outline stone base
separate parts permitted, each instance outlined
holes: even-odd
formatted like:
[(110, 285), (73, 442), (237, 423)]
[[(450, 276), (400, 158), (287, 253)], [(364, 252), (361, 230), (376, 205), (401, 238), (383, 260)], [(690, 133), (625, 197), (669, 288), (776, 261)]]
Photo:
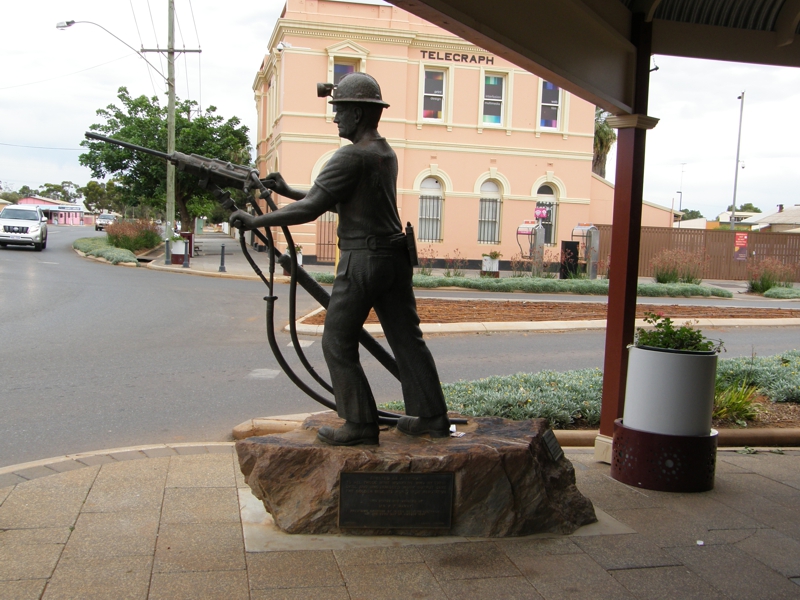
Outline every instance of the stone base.
[[(343, 422), (332, 412), (311, 416), (297, 431), (237, 441), (236, 448), (242, 471), (255, 496), (261, 500), (279, 528), (286, 533), (345, 533), (365, 535), (403, 535), (426, 536), (451, 535), (486, 537), (518, 536), (544, 532), (570, 534), (580, 526), (597, 521), (592, 503), (576, 489), (573, 465), (563, 455), (555, 462), (542, 437), (548, 429), (544, 420), (515, 422), (497, 418), (477, 418), (458, 428), (465, 433), (464, 437), (437, 439), (408, 437), (392, 428), (382, 428), (379, 446), (332, 447), (316, 440), (317, 429), (324, 424), (338, 426)], [(454, 495), (451, 529), (340, 529), (338, 523), (340, 472), (454, 473)]]

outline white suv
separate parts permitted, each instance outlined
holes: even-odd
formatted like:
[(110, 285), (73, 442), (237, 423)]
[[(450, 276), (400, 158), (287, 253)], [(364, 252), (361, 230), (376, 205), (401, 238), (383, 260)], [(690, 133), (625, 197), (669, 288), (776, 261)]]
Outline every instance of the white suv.
[(43, 214), (38, 206), (24, 205), (13, 205), (5, 207), (0, 215), (0, 247), (4, 248), (8, 245), (32, 245), (38, 251), (45, 249), (47, 242), (47, 219)]

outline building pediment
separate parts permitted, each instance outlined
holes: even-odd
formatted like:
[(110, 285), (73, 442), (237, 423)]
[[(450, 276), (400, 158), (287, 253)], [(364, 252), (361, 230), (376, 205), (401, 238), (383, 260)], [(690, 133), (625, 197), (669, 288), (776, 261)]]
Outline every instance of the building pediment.
[(350, 40), (346, 40), (328, 47), (325, 49), (329, 56), (333, 56), (350, 55), (356, 57), (364, 58), (369, 54), (369, 50), (362, 46)]

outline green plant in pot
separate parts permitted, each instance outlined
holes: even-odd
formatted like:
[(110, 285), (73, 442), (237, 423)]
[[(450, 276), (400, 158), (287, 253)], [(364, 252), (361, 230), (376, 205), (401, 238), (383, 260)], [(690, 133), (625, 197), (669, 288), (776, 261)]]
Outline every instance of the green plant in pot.
[(651, 325), (653, 329), (638, 328), (636, 333), (635, 346), (685, 351), (718, 353), (725, 349), (722, 341), (708, 338), (704, 336), (701, 330), (697, 329), (689, 322), (676, 328), (674, 322), (668, 317), (652, 312), (646, 312), (644, 322)]
[(637, 329), (634, 346), (630, 346), (623, 423), (625, 427), (659, 434), (689, 436), (706, 436), (710, 435), (716, 380), (717, 354), (724, 349), (722, 341), (708, 338), (690, 322), (677, 327), (671, 319), (649, 311), (644, 318), (645, 326)]

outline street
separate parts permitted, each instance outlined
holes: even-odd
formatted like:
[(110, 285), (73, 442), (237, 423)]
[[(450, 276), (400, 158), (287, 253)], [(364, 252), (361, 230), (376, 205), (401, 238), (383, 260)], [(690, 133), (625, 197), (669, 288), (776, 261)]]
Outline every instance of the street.
[[(0, 250), (0, 372), (2, 376), (0, 431), (0, 467), (63, 454), (150, 443), (228, 440), (232, 427), (249, 418), (317, 410), (320, 406), (305, 396), (281, 372), (266, 343), (264, 288), (261, 282), (182, 275), (141, 268), (116, 267), (79, 257), (70, 247), (75, 238), (105, 235), (87, 227), (51, 227), (48, 248), (41, 253), (25, 248)], [(604, 335), (601, 331), (573, 331), (566, 333), (467, 334), (429, 337), (429, 342), (443, 382), (546, 369), (563, 370), (602, 366)], [(798, 346), (800, 328), (762, 328), (714, 329), (729, 350), (723, 357), (773, 354)], [(400, 399), (399, 384), (368, 355), (363, 360), (378, 402)], [(318, 337), (303, 337), (310, 345), (304, 348), (313, 364), (327, 377)], [(287, 322), (288, 286), (279, 285), (277, 328), (282, 329)], [(299, 373), (303, 370), (294, 356), (288, 334), (280, 331), (279, 343)], [(298, 294), (298, 316), (307, 313), (318, 305), (301, 290)], [(465, 297), (466, 292), (420, 291), (419, 296)]]

